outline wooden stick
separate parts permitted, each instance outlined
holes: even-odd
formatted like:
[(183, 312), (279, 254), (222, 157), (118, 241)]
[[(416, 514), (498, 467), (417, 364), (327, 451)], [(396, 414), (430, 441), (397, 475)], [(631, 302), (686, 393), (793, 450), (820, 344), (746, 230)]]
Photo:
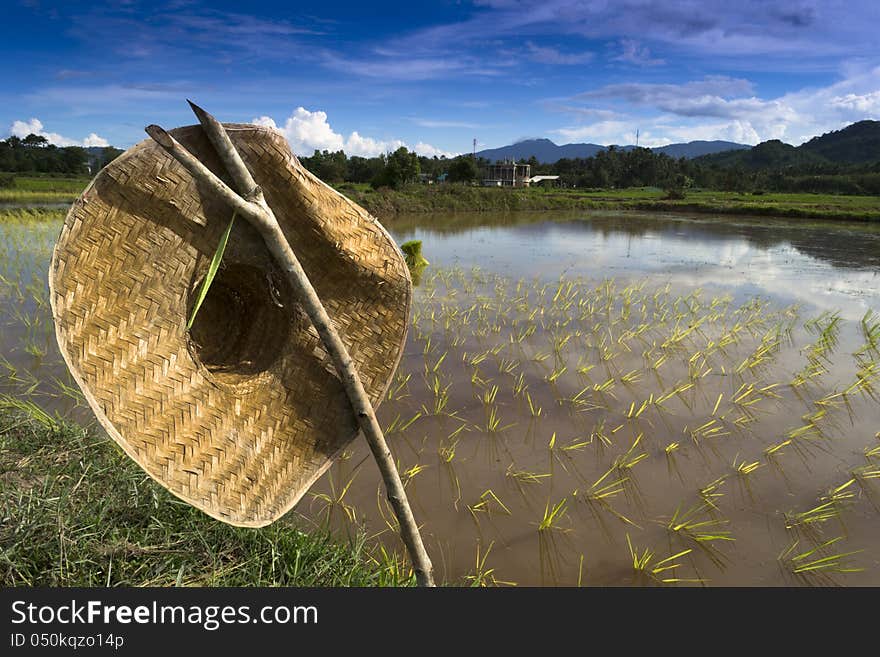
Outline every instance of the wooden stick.
[(335, 366), (360, 427), (368, 442), (384, 481), (387, 494), (399, 523), (402, 537), (413, 565), (419, 586), (434, 586), (432, 566), (410, 507), (402, 482), (382, 431), (353, 362), (301, 265), (286, 239), (278, 222), (221, 124), (213, 117), (191, 103), (206, 133), (227, 167), (241, 193), (247, 195), (248, 201), (230, 188), (161, 127), (151, 124), (145, 131), (197, 179), (234, 208), (259, 231), (271, 254), (285, 272), (303, 307), (310, 318)]

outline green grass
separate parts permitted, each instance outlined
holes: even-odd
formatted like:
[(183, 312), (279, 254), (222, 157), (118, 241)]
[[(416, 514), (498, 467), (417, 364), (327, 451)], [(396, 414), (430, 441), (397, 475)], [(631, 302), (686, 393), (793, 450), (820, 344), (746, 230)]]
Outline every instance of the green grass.
[(59, 203), (72, 202), (78, 197), (89, 182), (90, 178), (82, 177), (26, 176), (15, 174), (12, 187), (0, 188), (0, 202), (25, 204), (30, 203)]
[(247, 586), (398, 586), (415, 584), (409, 568), (400, 559), (370, 545), (361, 532), (350, 539), (334, 537), (321, 527), (302, 531), (306, 524), (293, 513), (268, 527), (259, 529), (235, 528), (216, 521), (170, 495), (141, 471), (109, 438), (54, 418), (43, 422), (27, 413), (8, 408), (0, 413), (0, 572), (0, 584), (7, 586), (97, 586), (101, 585), (156, 586), (186, 585)]
[[(513, 189), (487, 188), (456, 184), (410, 185), (397, 190), (386, 189), (374, 190), (366, 183), (339, 183), (337, 189), (376, 215), (405, 212), (457, 211), (611, 210), (616, 209), (668, 211), (863, 221), (880, 221), (880, 197), (798, 193), (769, 193), (758, 194), (704, 190), (687, 190), (684, 199), (665, 199), (666, 191), (653, 187), (614, 189), (525, 188)], [(0, 202), (25, 205), (33, 203), (70, 203), (78, 196), (89, 182), (88, 178), (78, 177), (23, 176), (15, 174), (13, 187), (0, 188)]]
[(722, 214), (772, 216), (860, 221), (880, 221), (880, 198), (873, 196), (852, 196), (821, 194), (766, 193), (758, 195), (707, 190), (688, 190), (684, 199), (665, 199), (666, 192), (657, 188), (606, 189), (521, 188), (515, 189), (487, 188), (453, 184), (443, 185), (411, 185), (398, 190), (383, 189), (373, 190), (367, 186), (348, 183), (336, 186), (339, 190), (375, 214), (403, 212), (537, 210), (602, 210), (617, 209), (690, 212)]
[(0, 208), (0, 223), (7, 224), (24, 224), (39, 223), (53, 221), (57, 221), (57, 228), (59, 232), (65, 215), (65, 211), (61, 209), (38, 207), (15, 207), (13, 208)]

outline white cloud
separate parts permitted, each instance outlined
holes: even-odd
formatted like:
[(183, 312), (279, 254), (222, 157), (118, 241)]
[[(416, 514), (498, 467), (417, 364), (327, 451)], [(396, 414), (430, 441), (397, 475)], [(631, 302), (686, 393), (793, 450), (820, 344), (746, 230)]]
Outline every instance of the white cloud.
[(530, 41), (525, 44), (528, 50), (528, 56), (534, 61), (541, 63), (557, 65), (575, 65), (590, 62), (594, 56), (592, 52), (572, 53), (562, 53), (557, 49), (545, 46), (540, 46)]
[(483, 58), (467, 56), (459, 57), (439, 56), (433, 57), (416, 57), (407, 54), (387, 52), (379, 50), (354, 58), (344, 57), (328, 51), (321, 53), (321, 61), (324, 66), (348, 75), (354, 75), (392, 80), (418, 81), (464, 75), (491, 76), (499, 75), (498, 67), (506, 62), (495, 62), (489, 67)]
[(753, 85), (749, 80), (716, 75), (711, 75), (699, 80), (695, 80), (680, 84), (666, 84), (631, 82), (606, 85), (577, 95), (575, 98), (585, 100), (619, 100), (637, 104), (663, 106), (668, 104), (673, 105), (683, 100), (708, 97), (729, 98), (753, 93)]
[(850, 93), (845, 95), (832, 98), (830, 102), (831, 106), (836, 109), (875, 114), (880, 113), (880, 91), (863, 94), (858, 94)]
[(326, 111), (311, 111), (299, 106), (286, 121), (283, 128), (279, 127), (271, 117), (265, 116), (254, 118), (251, 123), (276, 129), (287, 138), (293, 151), (300, 155), (309, 156), (316, 150), (344, 151), (348, 156), (374, 157), (387, 152), (395, 150), (403, 146), (419, 154), (428, 156), (441, 155), (452, 156), (452, 154), (441, 150), (429, 144), (418, 142), (414, 147), (410, 147), (403, 141), (399, 139), (380, 140), (364, 136), (354, 130), (347, 138), (333, 130), (328, 121)]
[(636, 128), (639, 129), (639, 145), (649, 147), (663, 146), (674, 143), (702, 140), (708, 141), (721, 140), (753, 145), (768, 139), (780, 138), (785, 130), (785, 126), (761, 125), (761, 133), (750, 121), (742, 120), (705, 124), (676, 124), (669, 122), (676, 117), (665, 116), (654, 118), (639, 117), (626, 121), (603, 121), (587, 125), (561, 128), (549, 132), (562, 136), (570, 142), (587, 140), (602, 145), (614, 144), (623, 145), (636, 144)]
[[(730, 122), (695, 125), (662, 126), (658, 128), (676, 142), (686, 142), (698, 140), (707, 141), (721, 140), (753, 145), (767, 139), (780, 138), (776, 136), (770, 136), (770, 133), (765, 132), (768, 136), (762, 136), (750, 121), (742, 120), (735, 120)], [(778, 128), (775, 132), (779, 132)]]
[[(870, 68), (849, 68), (842, 79), (826, 87), (808, 88), (773, 98), (759, 98), (749, 80), (722, 77), (711, 77), (679, 84), (627, 83), (608, 85), (574, 96), (568, 104), (555, 107), (580, 119), (602, 118), (607, 109), (594, 107), (608, 102), (619, 111), (615, 119), (563, 127), (550, 131), (572, 140), (588, 138), (599, 143), (631, 143), (635, 125), (652, 137), (641, 140), (648, 145), (661, 145), (661, 141), (725, 140), (752, 145), (776, 138), (796, 146), (814, 137), (864, 119), (880, 119), (880, 67)], [(580, 107), (576, 103), (588, 101), (589, 106)]]
[(620, 43), (622, 50), (620, 54), (612, 58), (613, 61), (619, 61), (641, 66), (658, 66), (666, 63), (664, 59), (656, 58), (651, 57), (650, 50), (635, 40), (629, 39), (622, 39)]
[(587, 140), (592, 143), (603, 145), (614, 143), (620, 144), (621, 137), (633, 126), (633, 122), (628, 122), (613, 120), (594, 122), (587, 125), (555, 129), (550, 132), (561, 136), (570, 142)]
[(464, 20), (426, 28), (408, 36), (406, 43), (415, 48), (428, 44), (447, 49), (456, 44), (483, 43), (500, 38), (519, 38), (523, 35), (563, 34), (578, 35), (593, 40), (627, 40), (637, 29), (640, 41), (690, 54), (730, 55), (760, 58), (799, 55), (805, 66), (829, 55), (872, 56), (876, 53), (876, 27), (880, 13), (880, 5), (874, 0), (825, 1), (803, 0), (739, 0), (681, 0), (674, 2), (655, 0), (629, 0), (578, 2), (570, 0), (548, 0), (524, 2), (505, 0), (477, 0), (480, 9)]
[(444, 156), (448, 158), (455, 157), (456, 154), (446, 151), (444, 151), (424, 142), (417, 142), (412, 150), (420, 155), (428, 157), (439, 157)]
[(395, 139), (384, 141), (361, 136), (357, 131), (353, 131), (346, 141), (344, 150), (350, 155), (354, 155), (366, 157), (373, 157), (381, 153), (397, 150), (399, 148), (407, 145), (402, 140)]
[[(311, 112), (302, 107), (298, 107), (286, 121), (284, 127), (279, 129), (287, 138), (294, 152), (309, 155), (315, 150), (325, 150), (336, 151), (343, 148), (344, 142), (342, 135), (335, 133), (327, 121), (327, 114), (322, 111)], [(261, 117), (253, 122), (267, 121), (268, 117)]]
[(110, 145), (107, 140), (99, 136), (95, 133), (90, 133), (83, 141), (83, 146), (88, 147), (106, 147)]
[(30, 134), (34, 134), (46, 138), (50, 144), (61, 147), (72, 146), (83, 146), (87, 147), (96, 146), (104, 147), (109, 145), (108, 141), (94, 133), (90, 133), (84, 140), (79, 141), (65, 137), (57, 133), (45, 131), (43, 123), (38, 118), (32, 118), (28, 121), (23, 121), (17, 120), (13, 122), (9, 129), (10, 134), (20, 138), (23, 138)]

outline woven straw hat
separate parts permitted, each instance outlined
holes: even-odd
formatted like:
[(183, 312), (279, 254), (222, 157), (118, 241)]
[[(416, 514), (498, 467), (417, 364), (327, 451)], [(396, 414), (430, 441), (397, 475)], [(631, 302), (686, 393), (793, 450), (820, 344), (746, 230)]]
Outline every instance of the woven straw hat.
[[(198, 288), (233, 211), (197, 184), (185, 169), (150, 139), (127, 151), (100, 172), (69, 211), (53, 254), (49, 279), (59, 349), (102, 425), (129, 456), (174, 494), (216, 518), (239, 526), (264, 526), (287, 512), (357, 434), (357, 425), (340, 380), (318, 336), (257, 232), (244, 220), (236, 219), (221, 267), (190, 331), (186, 327)], [(412, 289), (409, 273), (400, 250), (375, 218), (304, 170), (281, 134), (255, 125), (225, 124), (226, 131), (252, 173), (348, 349), (374, 407), (381, 401), (401, 356), (406, 336)], [(222, 179), (229, 179), (200, 125), (171, 130), (171, 134)]]

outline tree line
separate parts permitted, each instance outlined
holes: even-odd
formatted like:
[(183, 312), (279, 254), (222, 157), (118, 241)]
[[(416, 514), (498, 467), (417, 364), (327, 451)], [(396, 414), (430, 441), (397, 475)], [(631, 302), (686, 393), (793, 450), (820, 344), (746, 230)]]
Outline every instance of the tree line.
[[(559, 175), (559, 184), (566, 187), (598, 189), (637, 187), (658, 187), (678, 194), (691, 187), (748, 193), (773, 192), (801, 192), (855, 194), (880, 194), (880, 162), (857, 164), (841, 164), (807, 158), (782, 159), (757, 152), (748, 159), (725, 158), (723, 154), (692, 159), (676, 158), (644, 148), (619, 148), (612, 146), (588, 158), (562, 159), (552, 164), (539, 163), (534, 156), (521, 162), (531, 165), (531, 175)], [(315, 151), (312, 156), (299, 158), (303, 165), (323, 180), (333, 183), (370, 183), (374, 187), (396, 187), (421, 180), (469, 183), (480, 183), (489, 160), (463, 155), (453, 158), (419, 156), (402, 147), (395, 151), (372, 158), (347, 157), (343, 151)]]
[(356, 156), (349, 157), (342, 151), (315, 150), (312, 156), (299, 157), (301, 163), (310, 171), (323, 180), (332, 183), (370, 183), (374, 188), (383, 187), (398, 188), (407, 184), (421, 181), (474, 182), (480, 178), (480, 166), (488, 163), (484, 160), (476, 164), (471, 156), (461, 156), (454, 158), (420, 156), (403, 146), (394, 151), (371, 158)]
[(50, 144), (45, 136), (30, 134), (22, 138), (13, 135), (0, 142), (0, 171), (20, 173), (53, 173), (75, 175), (86, 175), (94, 173), (118, 156), (123, 151), (110, 146), (99, 149), (95, 148), (89, 149), (77, 146), (60, 147)]
[(851, 194), (880, 194), (880, 162), (860, 164), (843, 164), (805, 160), (786, 162), (736, 159), (708, 156), (692, 159), (676, 158), (644, 148), (622, 149), (610, 147), (590, 158), (562, 159), (551, 165), (533, 163), (532, 172), (559, 175), (561, 183), (567, 186), (594, 188), (658, 187), (670, 190), (681, 190), (690, 187), (741, 192), (805, 192)]
[[(611, 146), (589, 158), (562, 159), (552, 164), (539, 163), (534, 156), (522, 162), (531, 165), (531, 175), (558, 175), (561, 186), (597, 189), (656, 186), (678, 194), (691, 187), (753, 193), (762, 191), (855, 194), (880, 194), (880, 161), (856, 163), (837, 163), (799, 152), (793, 147), (774, 142), (766, 142), (750, 150), (715, 154), (693, 159), (676, 158), (644, 148), (619, 148)], [(420, 156), (403, 146), (394, 151), (370, 158), (346, 155), (343, 151), (314, 150), (313, 155), (299, 158), (306, 168), (328, 183), (368, 183), (375, 187), (397, 187), (422, 181), (479, 184), (489, 160), (463, 155), (452, 158)], [(115, 148), (56, 147), (43, 136), (31, 134), (23, 138), (12, 136), (0, 142), (0, 171), (26, 173), (93, 174), (123, 152)]]

